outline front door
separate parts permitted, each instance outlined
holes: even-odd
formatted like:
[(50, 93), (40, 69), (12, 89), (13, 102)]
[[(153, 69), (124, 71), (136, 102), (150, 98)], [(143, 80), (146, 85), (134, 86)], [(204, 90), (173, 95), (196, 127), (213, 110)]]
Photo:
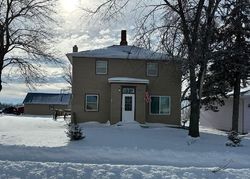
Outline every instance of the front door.
[(130, 122), (134, 121), (135, 105), (135, 94), (123, 94), (122, 97), (122, 122)]

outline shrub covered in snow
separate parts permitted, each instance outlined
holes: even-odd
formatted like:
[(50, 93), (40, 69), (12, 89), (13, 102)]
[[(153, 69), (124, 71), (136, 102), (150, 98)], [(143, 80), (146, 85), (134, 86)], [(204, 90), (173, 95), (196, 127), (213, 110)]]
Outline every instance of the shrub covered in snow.
[(71, 123), (73, 122), (69, 123), (67, 129), (66, 134), (68, 138), (69, 136), (70, 140), (79, 140), (85, 138), (85, 136), (82, 132), (81, 127), (76, 123)]
[(232, 132), (229, 132), (227, 138), (228, 136), (228, 142), (226, 142), (226, 146), (230, 146), (235, 147), (240, 146), (240, 144), (242, 137), (238, 135), (240, 134), (234, 131), (230, 131)]

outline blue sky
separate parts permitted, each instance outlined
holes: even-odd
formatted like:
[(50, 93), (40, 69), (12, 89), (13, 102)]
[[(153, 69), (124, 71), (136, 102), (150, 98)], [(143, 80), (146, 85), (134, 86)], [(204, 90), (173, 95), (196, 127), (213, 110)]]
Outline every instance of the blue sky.
[[(128, 38), (129, 44), (133, 44), (133, 37), (135, 34), (134, 25), (134, 21), (132, 17), (122, 16), (112, 21), (104, 22), (97, 18), (92, 17), (87, 15), (81, 10), (77, 7), (88, 7), (92, 8), (97, 6), (99, 0), (59, 0), (59, 4), (57, 8), (57, 19), (59, 23), (54, 30), (56, 31), (55, 42), (54, 46), (58, 52), (58, 57), (62, 59), (62, 61), (69, 62), (64, 54), (71, 52), (74, 45), (78, 45), (79, 51), (85, 50), (99, 48), (115, 44), (119, 44), (120, 40), (120, 31), (125, 28), (128, 32)], [(67, 88), (67, 83), (60, 77), (63, 72), (63, 67), (53, 65), (49, 65), (46, 66), (47, 72), (48, 83), (44, 84), (41, 84), (34, 89), (30, 89), (23, 83), (16, 80), (5, 79), (5, 83), (3, 85), (3, 89), (0, 93), (0, 103), (10, 103), (14, 104), (22, 102), (27, 92), (55, 92), (59, 93), (61, 89)], [(3, 71), (3, 75), (7, 76), (7, 70)]]

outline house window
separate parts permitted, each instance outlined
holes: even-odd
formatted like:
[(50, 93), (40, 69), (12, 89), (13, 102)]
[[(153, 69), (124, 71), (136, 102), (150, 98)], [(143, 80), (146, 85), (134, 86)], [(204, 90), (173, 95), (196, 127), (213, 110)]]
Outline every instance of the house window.
[(158, 64), (156, 63), (147, 63), (147, 76), (158, 76)]
[(97, 95), (87, 94), (85, 97), (85, 110), (88, 111), (98, 111), (99, 96)]
[(150, 114), (155, 115), (169, 115), (170, 113), (170, 97), (168, 96), (151, 96), (150, 109)]
[(107, 61), (97, 60), (96, 63), (96, 74), (107, 74)]

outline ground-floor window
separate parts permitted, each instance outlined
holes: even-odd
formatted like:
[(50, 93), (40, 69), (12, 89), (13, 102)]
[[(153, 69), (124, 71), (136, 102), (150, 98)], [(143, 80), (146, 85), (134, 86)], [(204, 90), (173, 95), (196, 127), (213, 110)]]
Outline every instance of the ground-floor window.
[(170, 96), (151, 96), (150, 109), (150, 114), (155, 115), (169, 115), (170, 113)]
[(95, 94), (86, 94), (85, 97), (85, 110), (88, 111), (98, 111), (99, 95)]

